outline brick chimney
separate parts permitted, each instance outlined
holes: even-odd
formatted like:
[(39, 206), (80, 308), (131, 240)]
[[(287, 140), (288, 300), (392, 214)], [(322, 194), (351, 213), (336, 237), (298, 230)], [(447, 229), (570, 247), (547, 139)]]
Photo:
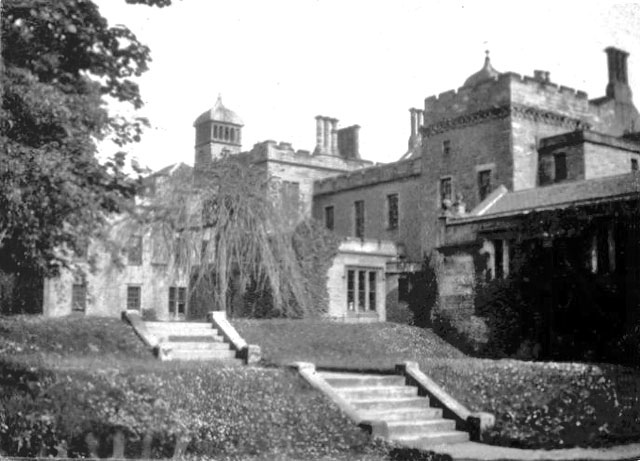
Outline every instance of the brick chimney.
[(631, 102), (632, 98), (631, 90), (628, 84), (627, 61), (629, 53), (613, 47), (609, 47), (604, 50), (607, 54), (608, 76), (608, 83), (606, 89), (606, 95), (618, 101)]

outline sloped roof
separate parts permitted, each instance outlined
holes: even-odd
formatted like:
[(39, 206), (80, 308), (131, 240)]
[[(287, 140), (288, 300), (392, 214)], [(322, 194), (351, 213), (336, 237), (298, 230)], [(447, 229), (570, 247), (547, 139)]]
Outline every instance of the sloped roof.
[(455, 221), (462, 221), (482, 219), (510, 215), (524, 214), (534, 211), (565, 208), (569, 206), (586, 204), (632, 197), (636, 194), (640, 199), (640, 174), (636, 172), (626, 174), (564, 183), (524, 190), (504, 193), (492, 198), (494, 203), (489, 202), (490, 197), (478, 206), (466, 216), (452, 219)]

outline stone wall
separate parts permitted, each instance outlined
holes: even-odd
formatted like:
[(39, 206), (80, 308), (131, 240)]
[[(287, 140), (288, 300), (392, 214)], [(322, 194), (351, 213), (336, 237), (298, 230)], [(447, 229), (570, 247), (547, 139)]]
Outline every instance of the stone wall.
[[(504, 118), (489, 118), (472, 125), (449, 130), (427, 137), (423, 142), (423, 178), (422, 183), (424, 204), (423, 209), (424, 230), (423, 235), (423, 248), (427, 253), (437, 245), (437, 221), (442, 212), (442, 204), (440, 198), (440, 180), (448, 176), (452, 182), (452, 195), (455, 200), (456, 194), (461, 194), (467, 210), (474, 208), (479, 203), (478, 172), (482, 169), (490, 169), (492, 173), (492, 189), (501, 185), (512, 188), (511, 126), (508, 117)], [(450, 142), (450, 154), (443, 153), (443, 143), (446, 139)]]
[(257, 166), (264, 166), (270, 177), (282, 181), (295, 182), (299, 184), (301, 212), (301, 216), (308, 217), (312, 215), (312, 206), (314, 186), (314, 182), (329, 177), (335, 176), (342, 173), (363, 168), (372, 164), (373, 162), (356, 159), (345, 159), (340, 157), (320, 154), (312, 155), (308, 151), (294, 150), (290, 144), (282, 142), (278, 144), (274, 141), (266, 141), (255, 145), (252, 151), (241, 155), (247, 155), (250, 162)]
[[(78, 264), (84, 269), (85, 274), (84, 278), (87, 289), (86, 315), (118, 317), (127, 307), (127, 289), (128, 285), (141, 286), (141, 310), (154, 310), (159, 319), (169, 319), (168, 304), (169, 286), (187, 287), (188, 283), (185, 276), (181, 277), (171, 273), (166, 264), (153, 263), (152, 246), (149, 236), (143, 239), (143, 251), (142, 266), (128, 265), (126, 255), (119, 264), (114, 262), (110, 252), (100, 243), (92, 244), (89, 250), (89, 257), (95, 261), (94, 270), (91, 270), (90, 264), (86, 262)], [(62, 316), (72, 313), (72, 287), (74, 283), (79, 282), (83, 279), (69, 270), (63, 270), (59, 277), (45, 280), (43, 310), (45, 316)]]
[[(423, 136), (423, 195), (425, 199), (423, 245), (427, 253), (437, 245), (437, 218), (441, 214), (440, 181), (443, 177), (451, 177), (453, 200), (460, 193), (468, 211), (479, 203), (478, 170), (492, 169), (491, 188), (503, 185), (510, 190), (528, 189), (538, 186), (538, 151), (542, 138), (603, 125), (599, 111), (584, 92), (557, 85), (540, 76), (526, 77), (513, 73), (504, 73), (498, 77), (473, 87), (464, 87), (425, 99), (424, 125), (421, 129)], [(445, 141), (450, 152), (445, 154)]]
[[(422, 200), (420, 194), (420, 159), (404, 162), (378, 166), (343, 175), (316, 183), (313, 210), (313, 217), (324, 222), (325, 207), (332, 206), (334, 210), (334, 232), (341, 237), (354, 236), (354, 202), (360, 200), (364, 201), (365, 213), (365, 239), (384, 239), (405, 245), (407, 258), (414, 261), (420, 261), (422, 257), (420, 241)], [(392, 230), (388, 225), (387, 195), (398, 194), (398, 226)]]
[(640, 144), (636, 152), (628, 150), (622, 150), (616, 147), (588, 143), (585, 146), (585, 177), (586, 179), (627, 173), (631, 171), (631, 159), (633, 158), (640, 162)]

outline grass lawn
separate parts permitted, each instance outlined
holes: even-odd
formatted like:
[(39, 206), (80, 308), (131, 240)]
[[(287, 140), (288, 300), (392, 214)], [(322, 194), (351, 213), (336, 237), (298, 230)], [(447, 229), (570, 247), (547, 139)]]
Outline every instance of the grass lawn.
[(389, 323), (358, 325), (324, 323), (315, 321), (253, 320), (234, 320), (233, 324), (247, 341), (261, 346), (265, 363), (282, 365), (295, 361), (310, 361), (321, 367), (372, 370), (392, 370), (395, 363), (405, 360), (417, 360), (422, 370), (472, 410), (490, 411), (496, 415), (496, 425), (489, 435), (489, 443), (527, 448), (558, 448), (578, 446), (600, 447), (629, 442), (640, 442), (640, 370), (607, 364), (541, 363), (512, 360), (492, 360), (467, 357), (429, 330)]
[(322, 367), (368, 370), (390, 370), (402, 360), (417, 360), (423, 370), (470, 409), (494, 412), (498, 424), (490, 434), (491, 443), (532, 448), (554, 448), (574, 446), (603, 446), (640, 440), (640, 371), (618, 366), (598, 364), (540, 363), (507, 360), (486, 360), (467, 357), (428, 330), (395, 324), (348, 325), (313, 321), (237, 320), (232, 321), (248, 342), (261, 345), (266, 368), (221, 368), (205, 363), (157, 362), (129, 327), (118, 319), (70, 317), (55, 320), (35, 317), (0, 317), (0, 448), (5, 454), (33, 456), (45, 445), (56, 451), (63, 439), (70, 454), (87, 454), (83, 436), (89, 431), (98, 435), (107, 447), (116, 428), (126, 431), (128, 455), (135, 456), (140, 450), (140, 437), (147, 432), (154, 435), (154, 456), (170, 456), (175, 439), (183, 433), (191, 437), (188, 454), (211, 459), (298, 459), (373, 460), (395, 459), (393, 447), (370, 440), (323, 397), (304, 383), (294, 372), (280, 366), (295, 361), (311, 361)]
[(249, 343), (261, 345), (263, 357), (266, 364), (284, 365), (296, 361), (311, 361), (319, 367), (346, 367), (365, 370), (376, 369), (393, 369), (396, 363), (406, 360), (417, 360), (428, 357), (437, 358), (461, 358), (466, 356), (429, 330), (391, 323), (347, 324), (326, 322), (314, 320), (243, 320), (239, 319), (232, 322), (238, 331)]
[(186, 453), (194, 459), (320, 459), (385, 461), (395, 449), (390, 445), (373, 441), (290, 369), (278, 368), (236, 367), (225, 368), (202, 362), (162, 362), (155, 360), (130, 327), (118, 319), (70, 317), (56, 319), (19, 316), (0, 318), (0, 455), (20, 456), (55, 455), (64, 450), (71, 456), (87, 456), (88, 450), (85, 438), (90, 431), (100, 440), (100, 456), (109, 456), (115, 430), (124, 431), (127, 440), (125, 455), (138, 458), (141, 451), (141, 437), (146, 434), (153, 435), (153, 457), (170, 457), (176, 440), (184, 435), (191, 440)]

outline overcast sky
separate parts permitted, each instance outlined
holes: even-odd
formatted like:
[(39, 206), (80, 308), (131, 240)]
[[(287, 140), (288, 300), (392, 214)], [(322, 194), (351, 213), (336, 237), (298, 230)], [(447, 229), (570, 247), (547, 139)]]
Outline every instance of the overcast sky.
[(467, 77), (482, 67), (485, 49), (489, 49), (493, 66), (500, 72), (511, 71), (532, 76), (534, 68), (550, 71), (553, 82), (587, 91), (591, 99), (603, 95), (607, 81), (604, 47), (615, 46), (632, 53), (628, 60), (630, 84), (635, 94), (636, 106), (640, 106), (640, 2), (623, 3), (562, 1), (496, 2), (337, 0), (174, 0), (174, 5), (163, 9), (128, 5), (122, 0), (97, 0), (101, 10), (111, 24), (125, 24), (151, 49), (153, 60), (147, 73), (139, 81), (145, 106), (141, 112), (152, 124), (141, 143), (129, 148), (142, 164), (155, 169), (177, 162), (193, 163), (194, 119), (212, 106), (220, 93), (224, 103), (244, 120), (243, 147), (247, 151), (257, 142), (270, 139), (292, 143), (295, 149), (314, 150), (316, 114), (339, 118), (340, 126), (361, 125), (361, 153), (364, 158), (380, 162), (396, 161), (406, 150), (410, 127), (408, 108), (422, 106), (425, 97), (460, 87)]

